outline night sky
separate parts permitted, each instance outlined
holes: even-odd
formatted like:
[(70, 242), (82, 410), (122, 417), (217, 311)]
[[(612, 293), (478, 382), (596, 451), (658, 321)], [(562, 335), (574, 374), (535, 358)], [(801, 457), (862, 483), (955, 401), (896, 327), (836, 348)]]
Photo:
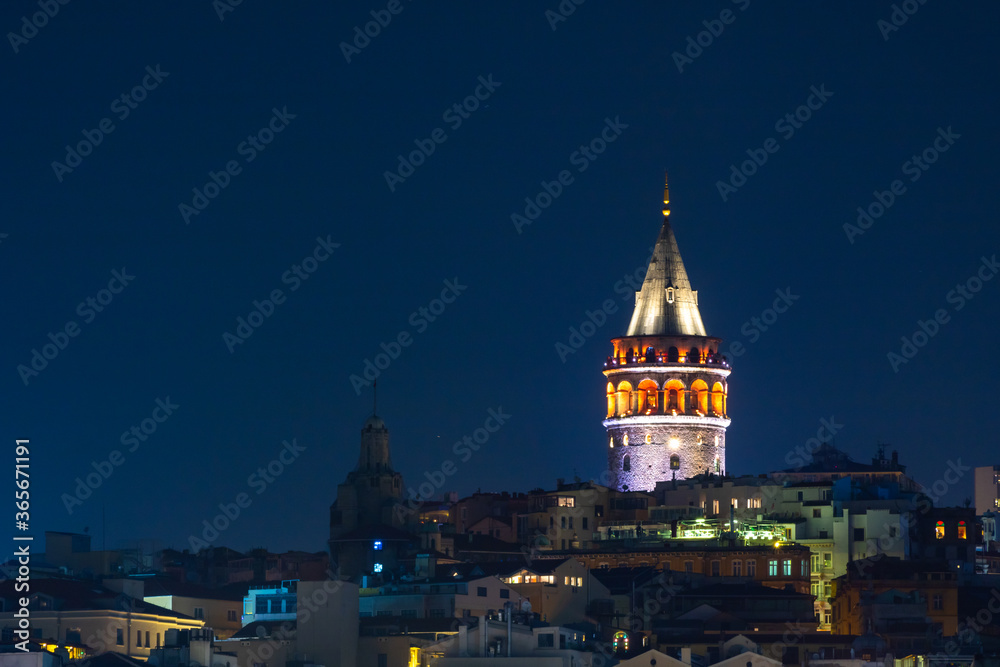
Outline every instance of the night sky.
[[(450, 459), (457, 469), (435, 492), (553, 488), (557, 477), (597, 478), (605, 467), (603, 360), (628, 324), (633, 296), (623, 277), (642, 271), (660, 227), (663, 172), (669, 170), (675, 233), (709, 334), (722, 338), (732, 366), (727, 467), (733, 475), (783, 469), (825, 420), (839, 424), (835, 444), (866, 463), (883, 442), (922, 484), (933, 484), (952, 460), (966, 466), (997, 464), (994, 378), (1000, 291), (990, 259), (1000, 253), (997, 213), (999, 8), (995, 3), (839, 2), (583, 3), (512, 3), (348, 2), (326, 3), (70, 3), (26, 29), (39, 4), (17, 0), (0, 9), (5, 40), (3, 158), (5, 177), (0, 262), (5, 290), (1, 430), (12, 459), (15, 438), (31, 439), (31, 533), (86, 530), (109, 546), (182, 547), (241, 492), (252, 501), (212, 545), (322, 550), (337, 486), (356, 464), (361, 426), (372, 411), (372, 390), (350, 379), (402, 336), (397, 358), (381, 357), (377, 410), (390, 429), (394, 465), (414, 489)], [(609, 298), (615, 312), (569, 355), (556, 349)], [(452, 448), (483, 425), (491, 409), (511, 416), (477, 451)], [(81, 500), (76, 488), (96, 467), (111, 474)], [(972, 494), (971, 473), (941, 500), (956, 505)], [(770, 317), (777, 290), (792, 297), (786, 313)], [(250, 477), (285, 452), (280, 475)], [(377, 18), (388, 23), (372, 38), (355, 37)], [(857, 225), (859, 206), (879, 215)]]

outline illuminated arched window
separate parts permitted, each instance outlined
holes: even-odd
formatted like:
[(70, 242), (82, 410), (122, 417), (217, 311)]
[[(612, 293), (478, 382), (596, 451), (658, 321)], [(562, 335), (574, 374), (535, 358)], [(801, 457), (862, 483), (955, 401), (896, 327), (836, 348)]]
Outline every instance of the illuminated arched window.
[(610, 418), (614, 416), (615, 412), (615, 404), (616, 400), (615, 393), (615, 389), (613, 383), (608, 383), (606, 388), (607, 394), (607, 417)]
[(957, 531), (957, 535), (958, 539), (967, 539), (966, 521), (959, 521)]
[(709, 393), (707, 384), (703, 380), (699, 379), (693, 382), (691, 386), (691, 395), (692, 407), (703, 415), (708, 414)]
[(622, 466), (623, 471), (628, 472), (631, 470), (630, 459), (630, 455), (626, 454), (623, 458), (623, 468)]
[(617, 631), (613, 637), (613, 648), (615, 652), (624, 653), (628, 652), (628, 634), (622, 631)]
[(945, 526), (943, 521), (936, 521), (935, 534), (936, 539), (943, 539), (945, 536)]
[(712, 388), (711, 396), (712, 412), (718, 416), (725, 416), (724, 391), (722, 384), (717, 381)]
[(679, 470), (680, 466), (680, 461), (678, 455), (672, 455), (670, 458), (670, 470)]
[(657, 413), (657, 405), (658, 387), (655, 381), (646, 378), (639, 383), (638, 388), (639, 414), (653, 414)]
[(623, 382), (618, 385), (616, 396), (616, 409), (615, 414), (620, 417), (627, 415), (630, 409), (632, 387), (629, 382)]
[(676, 412), (682, 414), (685, 412), (685, 388), (682, 382), (676, 379), (672, 379), (667, 382), (665, 386), (665, 411), (668, 413)]

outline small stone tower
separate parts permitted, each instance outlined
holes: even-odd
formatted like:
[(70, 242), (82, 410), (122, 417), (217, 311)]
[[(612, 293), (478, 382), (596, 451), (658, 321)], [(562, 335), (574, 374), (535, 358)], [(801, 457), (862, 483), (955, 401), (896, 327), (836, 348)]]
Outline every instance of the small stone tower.
[(692, 290), (670, 222), (669, 191), (665, 183), (662, 227), (642, 287), (636, 294), (635, 308), (625, 337), (612, 339), (613, 353), (605, 362), (607, 417), (603, 423), (606, 429), (609, 470), (618, 490), (652, 491), (657, 481), (686, 478), (705, 472), (725, 474), (725, 435), (729, 422), (727, 405), (729, 366), (720, 353), (721, 339), (707, 336), (700, 314), (697, 291)]
[(402, 503), (403, 483), (401, 474), (393, 470), (389, 448), (389, 432), (383, 420), (374, 414), (365, 423), (361, 431), (361, 444), (358, 465), (338, 487), (337, 499), (330, 511), (330, 530), (331, 542), (358, 528), (377, 526), (387, 526), (398, 527), (402, 525), (401, 514), (396, 507)]

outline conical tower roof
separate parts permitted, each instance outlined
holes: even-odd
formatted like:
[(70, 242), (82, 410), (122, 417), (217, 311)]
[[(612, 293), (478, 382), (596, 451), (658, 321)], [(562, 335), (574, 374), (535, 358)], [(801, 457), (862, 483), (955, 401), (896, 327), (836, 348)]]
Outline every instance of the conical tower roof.
[(641, 290), (636, 293), (636, 303), (626, 336), (707, 336), (698, 307), (697, 292), (692, 290), (670, 222), (669, 191), (665, 183), (664, 197), (663, 222)]

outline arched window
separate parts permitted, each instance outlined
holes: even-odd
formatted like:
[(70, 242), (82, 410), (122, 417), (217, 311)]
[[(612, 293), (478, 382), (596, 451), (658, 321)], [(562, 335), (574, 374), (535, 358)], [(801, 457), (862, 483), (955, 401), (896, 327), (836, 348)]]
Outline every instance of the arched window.
[(639, 383), (638, 388), (639, 414), (657, 414), (657, 407), (658, 387), (655, 381), (646, 378)]
[(631, 470), (630, 455), (626, 454), (623, 458), (623, 468), (622, 466), (623, 471), (628, 472)]
[(966, 522), (964, 521), (959, 521), (957, 531), (957, 535), (958, 539), (967, 539)]
[(670, 470), (679, 470), (680, 466), (680, 460), (678, 455), (672, 455), (670, 458)]
[(687, 354), (687, 363), (701, 363), (701, 358), (700, 351), (696, 347), (692, 347)]
[(711, 399), (712, 412), (717, 416), (725, 416), (724, 391), (722, 384), (717, 382), (712, 386)]
[(631, 406), (631, 397), (632, 387), (629, 382), (621, 382), (618, 386), (616, 394), (616, 409), (615, 414), (620, 417), (625, 416), (629, 413)]
[(614, 633), (613, 640), (613, 648), (615, 652), (628, 653), (628, 634), (622, 631)]
[(607, 417), (610, 418), (614, 416), (615, 412), (615, 404), (616, 400), (615, 393), (615, 389), (613, 383), (608, 383), (606, 388), (607, 394)]
[(679, 362), (679, 350), (675, 347), (671, 346), (668, 350), (667, 357), (668, 362)]
[(699, 379), (693, 382), (691, 386), (691, 392), (692, 408), (699, 411), (703, 415), (708, 414), (709, 398), (708, 386), (703, 380)]
[(665, 396), (666, 400), (665, 411), (670, 414), (675, 411), (682, 414), (685, 412), (685, 388), (682, 382), (676, 379), (672, 379), (667, 382), (665, 386)]
[(943, 539), (945, 536), (945, 526), (943, 521), (936, 521), (935, 534), (936, 539)]

